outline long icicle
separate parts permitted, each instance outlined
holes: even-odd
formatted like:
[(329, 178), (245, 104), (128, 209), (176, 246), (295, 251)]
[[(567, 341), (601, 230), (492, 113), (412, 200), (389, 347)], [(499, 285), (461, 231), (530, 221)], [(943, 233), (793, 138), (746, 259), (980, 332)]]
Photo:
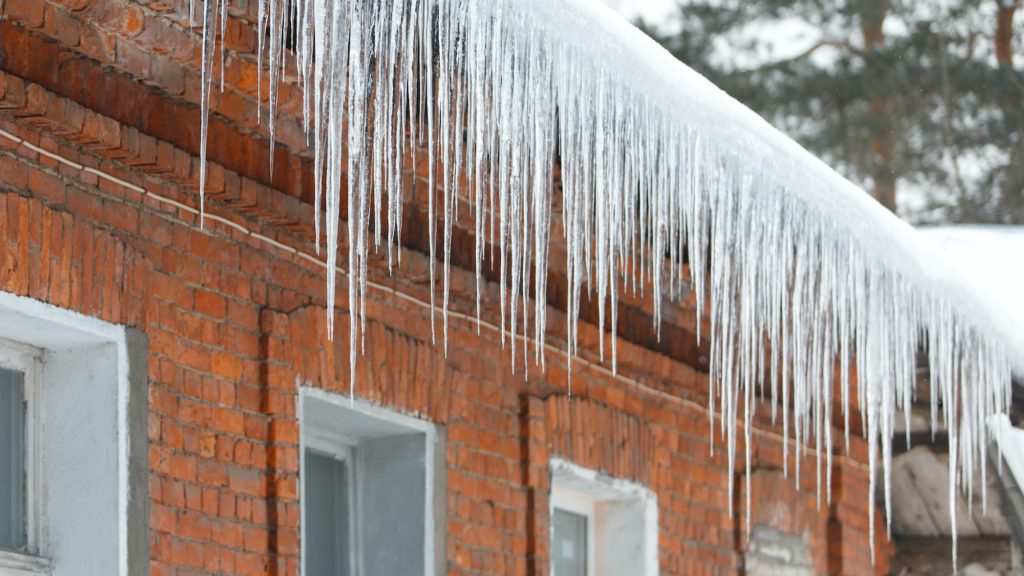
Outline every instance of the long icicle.
[[(518, 338), (535, 341), (535, 362), (544, 365), (549, 255), (564, 250), (568, 356), (577, 354), (583, 285), (596, 302), (599, 328), (610, 325), (610, 365), (616, 370), (619, 299), (626, 290), (650, 295), (654, 330), (660, 334), (662, 298), (695, 298), (698, 340), (707, 313), (712, 348), (709, 384), (712, 436), (717, 428), (725, 438), (731, 482), (738, 434), (743, 434), (748, 483), (755, 397), (770, 397), (773, 422), (781, 403), (785, 463), (792, 453), (797, 476), (808, 448), (814, 451), (818, 487), (830, 485), (833, 448), (832, 373), (838, 362), (845, 449), (853, 406), (858, 406), (871, 459), (870, 483), (881, 480), (889, 509), (892, 443), (898, 411), (909, 418), (919, 340), (927, 346), (932, 382), (932, 424), (951, 430), (950, 497), (973, 487), (973, 475), (984, 468), (990, 415), (1007, 410), (1011, 370), (1019, 370), (1024, 344), (1001, 319), (981, 305), (959, 278), (936, 275), (941, 259), (855, 187), (591, 0), (397, 0), (392, 4), (361, 0), (256, 0), (260, 96), (267, 77), (271, 160), (286, 58), (294, 57), (302, 100), (302, 121), (313, 147), (317, 249), (323, 208), (329, 270), (337, 268), (341, 220), (346, 221), (351, 389), (354, 397), (357, 351), (364, 328), (369, 252), (385, 242), (390, 270), (392, 251), (400, 240), (407, 158), (415, 174), (425, 156), (427, 189), (413, 189), (413, 199), (427, 207), (432, 313), (435, 300), (435, 262), (442, 261), (443, 339), (447, 345), (453, 238), (461, 213), (473, 218), (477, 315), (483, 315), (486, 266), (497, 266), (502, 343), (509, 342), (515, 359)], [(203, 0), (200, 193), (206, 183), (206, 151), (215, 60), (228, 67), (232, 60), (217, 52), (216, 35), (227, 29), (226, 0)], [(336, 274), (327, 274), (328, 333), (333, 338)], [(440, 232), (444, 254), (434, 257)], [(286, 34), (298, 35), (292, 48)]]

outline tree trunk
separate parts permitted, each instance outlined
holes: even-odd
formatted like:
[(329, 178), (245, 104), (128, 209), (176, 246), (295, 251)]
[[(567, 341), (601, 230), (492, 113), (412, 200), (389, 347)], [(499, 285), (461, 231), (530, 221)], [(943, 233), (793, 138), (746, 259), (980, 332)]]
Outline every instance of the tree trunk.
[(997, 0), (997, 28), (995, 38), (995, 51), (998, 64), (1002, 68), (1013, 69), (1013, 23), (1016, 12), (1020, 5), (1020, 0)]
[[(1003, 175), (996, 219), (1008, 223), (1019, 223), (1024, 221), (1024, 114), (1021, 110), (1022, 103), (1019, 91), (1011, 89), (1009, 94), (1003, 101), (1004, 121), (1014, 126), (1018, 134), (1016, 143), (1010, 153), (1010, 160)], [(995, 51), (999, 68), (1011, 77), (1014, 73), (1013, 51), (1014, 31), (1014, 18), (1020, 5), (1020, 0), (997, 0), (997, 13), (995, 43)]]
[[(867, 92), (869, 101), (870, 161), (869, 171), (873, 185), (872, 195), (884, 206), (895, 213), (896, 207), (896, 175), (893, 167), (895, 156), (895, 140), (892, 125), (895, 108), (895, 96), (888, 93), (888, 87), (883, 85), (868, 86)], [(884, 47), (886, 40), (883, 27), (888, 11), (888, 0), (867, 0), (861, 3), (860, 20), (868, 69), (879, 66), (876, 53)], [(884, 74), (872, 74), (881, 83), (885, 83)]]

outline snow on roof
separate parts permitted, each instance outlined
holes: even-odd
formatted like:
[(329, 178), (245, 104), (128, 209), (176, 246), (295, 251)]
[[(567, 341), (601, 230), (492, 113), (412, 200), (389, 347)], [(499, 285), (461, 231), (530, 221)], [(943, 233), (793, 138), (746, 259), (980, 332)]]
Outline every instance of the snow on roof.
[[(807, 151), (671, 55), (608, 8), (592, 0), (411, 0), (393, 3), (340, 0), (298, 1), (296, 68), (308, 99), (310, 140), (315, 143), (315, 204), (325, 201), (328, 269), (338, 266), (341, 225), (347, 225), (347, 283), (351, 328), (350, 363), (356, 363), (370, 250), (391, 250), (400, 233), (403, 171), (409, 140), (428, 148), (430, 185), (428, 234), (433, 267), (435, 246), (442, 245), (439, 279), (444, 334), (447, 330), (449, 244), (460, 201), (456, 190), (460, 174), (468, 178), (469, 215), (477, 237), (477, 270), (494, 265), (501, 273), (502, 327), (534, 341), (540, 363), (546, 336), (546, 279), (551, 233), (565, 239), (567, 260), (552, 264), (566, 269), (568, 355), (576, 353), (580, 300), (596, 297), (601, 326), (615, 331), (618, 291), (648, 283), (657, 321), (663, 296), (681, 297), (685, 281), (693, 282), (699, 306), (710, 297), (712, 408), (724, 433), (731, 466), (739, 434), (750, 435), (756, 386), (766, 379), (773, 405), (793, 396), (792, 410), (782, 410), (783, 432), (802, 444), (821, 440), (817, 468), (819, 483), (830, 484), (833, 424), (849, 431), (850, 393), (864, 412), (873, 485), (878, 452), (887, 471), (896, 417), (909, 418), (919, 347), (928, 346), (935, 410), (953, 435), (952, 479), (970, 478), (984, 461), (986, 418), (1007, 408), (1011, 367), (1024, 372), (1020, 327), (980, 297), (969, 276), (955, 271), (927, 240)], [(269, 43), (259, 36), (272, 92), (281, 78), (286, 14), (274, 13), (276, 2), (260, 1), (259, 30), (271, 21)], [(201, 0), (204, 29), (204, 113), (214, 84), (215, 26), (222, 0)], [(832, 422), (833, 367), (838, 359), (844, 423)], [(327, 305), (333, 308), (336, 274), (327, 274)], [(497, 243), (496, 262), (485, 262), (487, 240)], [(559, 195), (555, 196), (555, 157), (560, 161)], [(552, 209), (560, 209), (563, 226), (553, 226)], [(683, 277), (686, 267), (710, 273)], [(850, 388), (853, 365), (861, 385)], [(611, 362), (614, 370), (616, 339), (612, 337)], [(270, 93), (271, 122), (277, 94)]]
[(1017, 333), (1024, 333), (1024, 226), (980, 225), (956, 225), (952, 226), (923, 227), (918, 229), (926, 238), (934, 243), (943, 256), (955, 265), (961, 268), (963, 273), (972, 279), (978, 297), (996, 313), (1007, 316), (1007, 323), (1011, 326), (1016, 326)]

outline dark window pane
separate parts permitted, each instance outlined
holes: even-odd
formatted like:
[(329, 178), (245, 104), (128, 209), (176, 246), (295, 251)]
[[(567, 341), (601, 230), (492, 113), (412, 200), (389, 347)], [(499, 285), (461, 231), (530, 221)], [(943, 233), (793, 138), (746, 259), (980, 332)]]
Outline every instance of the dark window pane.
[(553, 538), (554, 576), (587, 576), (587, 519), (583, 516), (555, 508), (553, 522)]
[(26, 440), (25, 425), (24, 378), (23, 373), (0, 368), (0, 548), (20, 550), (27, 546), (25, 523), (25, 446)]
[(349, 467), (348, 462), (310, 450), (306, 450), (304, 475), (305, 529), (303, 536), (306, 546), (306, 565), (303, 573), (312, 576), (349, 576), (350, 559), (351, 555), (349, 529)]

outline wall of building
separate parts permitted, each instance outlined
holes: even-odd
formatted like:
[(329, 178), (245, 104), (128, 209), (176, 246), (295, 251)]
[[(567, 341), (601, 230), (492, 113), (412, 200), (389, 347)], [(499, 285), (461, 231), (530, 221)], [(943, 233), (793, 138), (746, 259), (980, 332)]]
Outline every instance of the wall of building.
[[(309, 205), (232, 171), (213, 171), (208, 210), (236, 224), (207, 220), (205, 230), (192, 212), (141, 191), (195, 207), (198, 159), (174, 145), (148, 136), (123, 120), (145, 107), (125, 88), (123, 100), (105, 103), (106, 115), (12, 73), (0, 73), (0, 128), (25, 142), (0, 137), (0, 289), (143, 331), (148, 338), (151, 574), (299, 574), (299, 547), (297, 383), (349, 393), (347, 291), (339, 294), (335, 341), (327, 340), (323, 268), (238, 226), (311, 254)], [(428, 260), (420, 251), (406, 250), (395, 278), (387, 275), (383, 257), (373, 263), (375, 287), (367, 300), (365, 337), (355, 379), (356, 396), (445, 427), (447, 554), (449, 574), (547, 574), (549, 461), (554, 456), (644, 485), (657, 494), (661, 574), (742, 573), (747, 546), (745, 474), (740, 444), (732, 493), (728, 489), (728, 464), (720, 438), (711, 456), (706, 373), (649, 344), (657, 340), (648, 326), (625, 326), (624, 331), (650, 336), (619, 340), (619, 375), (612, 375), (596, 355), (601, 334), (589, 323), (579, 329), (584, 361), (572, 364), (571, 397), (566, 358), (548, 352), (544, 369), (531, 365), (524, 375), (521, 342), (515, 364), (497, 332), (463, 316), (452, 316), (446, 350), (433, 342), (427, 288)], [(831, 505), (817, 498), (814, 452), (803, 457), (799, 491), (792, 475), (783, 479), (782, 438), (765, 413), (758, 412), (751, 473), (752, 523), (806, 541), (816, 573), (886, 573), (888, 549), (880, 513), (876, 533), (877, 562), (872, 568), (868, 541), (866, 446), (853, 438), (850, 455), (836, 455)], [(453, 308), (472, 315), (474, 276), (460, 268), (453, 271)], [(555, 306), (549, 310), (550, 341), (557, 348), (564, 331), (564, 315)], [(693, 327), (692, 303), (667, 313), (676, 325)], [(485, 316), (494, 324), (497, 287), (485, 286)], [(663, 336), (671, 350), (698, 351), (696, 343)], [(109, 77), (74, 76), (66, 82), (122, 82), (113, 72)], [(279, 167), (278, 179), (300, 188), (301, 178)], [(0, 53), (11, 53), (16, 36), (4, 32)], [(7, 9), (32, 9), (32, 4), (8, 0)], [(422, 181), (410, 199), (422, 198)], [(625, 304), (643, 308), (639, 297)]]

